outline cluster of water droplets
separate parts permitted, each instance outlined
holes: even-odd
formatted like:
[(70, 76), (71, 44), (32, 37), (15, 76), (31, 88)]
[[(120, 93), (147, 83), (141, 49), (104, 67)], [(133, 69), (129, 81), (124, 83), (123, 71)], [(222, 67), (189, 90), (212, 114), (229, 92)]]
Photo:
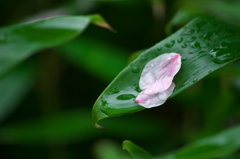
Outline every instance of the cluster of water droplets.
[[(220, 45), (215, 47), (209, 52), (209, 56), (210, 56), (213, 62), (220, 64), (231, 61), (232, 60), (233, 60), (239, 56), (239, 52), (236, 50), (235, 50), (237, 45), (238, 47), (239, 43), (232, 43), (222, 42)], [(231, 47), (233, 48), (229, 48), (229, 46)]]

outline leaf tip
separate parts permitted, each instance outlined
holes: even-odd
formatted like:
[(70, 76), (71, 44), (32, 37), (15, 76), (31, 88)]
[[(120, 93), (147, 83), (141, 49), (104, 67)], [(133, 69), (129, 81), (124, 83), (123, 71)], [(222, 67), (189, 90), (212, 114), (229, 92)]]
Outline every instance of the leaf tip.
[(100, 125), (96, 123), (94, 123), (94, 126), (99, 129), (102, 129), (107, 131), (109, 130)]
[(97, 14), (93, 15), (91, 17), (91, 22), (94, 24), (103, 28), (105, 28), (115, 33), (117, 33), (117, 31), (112, 28), (101, 15)]

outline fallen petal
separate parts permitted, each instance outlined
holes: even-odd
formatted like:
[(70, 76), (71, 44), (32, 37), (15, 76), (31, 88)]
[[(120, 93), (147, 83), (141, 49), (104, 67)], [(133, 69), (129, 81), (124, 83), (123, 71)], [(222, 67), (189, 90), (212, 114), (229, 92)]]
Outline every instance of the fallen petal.
[(175, 86), (173, 82), (172, 81), (174, 77), (179, 70), (181, 66), (181, 57), (179, 54), (175, 53), (167, 53), (159, 56), (152, 60), (147, 63), (142, 72), (139, 83), (139, 86), (142, 91), (138, 96), (135, 101), (140, 105), (149, 108), (157, 106), (162, 105), (172, 93), (173, 90)]
[(142, 107), (150, 108), (158, 106), (164, 104), (165, 102), (172, 93), (174, 89), (175, 85), (173, 82), (168, 89), (162, 92), (151, 95), (143, 93), (145, 92), (143, 91), (137, 96), (136, 101), (139, 105), (144, 106)]
[(175, 75), (179, 70), (181, 66), (181, 57), (179, 54), (175, 53), (165, 53), (167, 54), (163, 54), (148, 62), (142, 72), (139, 84), (140, 89), (144, 90), (147, 89), (159, 89), (160, 92), (166, 90), (170, 86)]

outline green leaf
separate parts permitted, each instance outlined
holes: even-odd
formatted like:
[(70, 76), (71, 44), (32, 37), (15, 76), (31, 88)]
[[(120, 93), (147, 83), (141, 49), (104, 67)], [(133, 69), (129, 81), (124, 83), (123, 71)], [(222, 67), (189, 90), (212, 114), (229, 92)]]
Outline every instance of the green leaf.
[(97, 25), (101, 24), (102, 25), (104, 24), (104, 28), (108, 26), (106, 22), (104, 23), (104, 20), (97, 15), (92, 15), (88, 16), (78, 16), (60, 17), (54, 18), (38, 21), (28, 23), (24, 23), (10, 26), (6, 27), (0, 29), (0, 76), (19, 63), (26, 59), (30, 56), (35, 52), (40, 50), (62, 44), (75, 37), (82, 32), (83, 32), (90, 22), (92, 22)]
[(98, 159), (131, 159), (131, 155), (130, 157), (129, 155), (125, 150), (124, 152), (121, 148), (121, 145), (119, 145), (116, 143), (110, 140), (109, 140), (103, 139), (105, 140), (101, 140), (98, 142), (97, 143), (95, 147), (95, 151), (96, 157)]
[(16, 107), (24, 96), (30, 89), (33, 83), (34, 75), (35, 75), (35, 71), (33, 63), (28, 62), (21, 65), (7, 74), (3, 76), (0, 77), (0, 98), (1, 96), (0, 105), (0, 122), (6, 118)]
[(62, 55), (72, 63), (82, 69), (86, 70), (87, 72), (104, 81), (107, 82), (111, 81), (127, 64), (127, 56), (126, 51), (121, 49), (116, 46), (107, 44), (100, 40), (95, 39), (83, 36), (83, 37), (73, 41), (61, 46), (59, 51), (60, 51)]
[(98, 136), (102, 133), (98, 131), (91, 125), (91, 116), (88, 114), (89, 110), (79, 109), (74, 109), (76, 110), (71, 110), (59, 113), (50, 117), (43, 118), (38, 118), (26, 121), (20, 121), (10, 124), (1, 127), (0, 132), (0, 143), (15, 144), (47, 144), (45, 143), (51, 144), (70, 143), (78, 141), (85, 141), (92, 138), (94, 136)]
[(148, 153), (148, 152), (136, 145), (130, 141), (127, 140), (123, 142), (123, 148), (129, 152), (131, 154), (134, 159), (153, 159), (152, 155)]
[(171, 98), (192, 85), (215, 70), (220, 68), (229, 63), (232, 62), (240, 57), (240, 32), (226, 25), (212, 19), (204, 18), (196, 18), (188, 24), (178, 31), (149, 49), (143, 53), (120, 73), (103, 92), (94, 104), (92, 113), (94, 122), (97, 127), (100, 126), (96, 123), (101, 119), (136, 112), (145, 109), (144, 107), (138, 105), (134, 100), (141, 90), (139, 88), (139, 81), (142, 70), (148, 61), (162, 54), (174, 52), (181, 54), (182, 60), (182, 65), (180, 70), (173, 81), (176, 86)]
[(221, 0), (217, 1), (211, 1), (205, 0), (199, 1), (185, 0), (182, 4), (193, 12), (207, 15), (214, 17), (222, 21), (239, 28), (240, 26), (239, 22), (240, 18), (239, 9), (240, 9), (240, 5), (239, 1), (225, 1)]
[(231, 128), (220, 133), (216, 135), (199, 140), (176, 152), (173, 152), (168, 155), (160, 156), (156, 158), (163, 159), (210, 159), (219, 157), (223, 157), (232, 153), (238, 150), (239, 150), (240, 146), (239, 133), (240, 135), (240, 126), (236, 126), (236, 127)]
[(168, 23), (165, 28), (167, 34), (170, 35), (172, 32), (172, 27), (175, 26), (182, 26), (186, 24), (198, 16), (196, 16), (196, 13), (195, 13), (185, 9), (181, 9), (177, 11), (177, 12)]

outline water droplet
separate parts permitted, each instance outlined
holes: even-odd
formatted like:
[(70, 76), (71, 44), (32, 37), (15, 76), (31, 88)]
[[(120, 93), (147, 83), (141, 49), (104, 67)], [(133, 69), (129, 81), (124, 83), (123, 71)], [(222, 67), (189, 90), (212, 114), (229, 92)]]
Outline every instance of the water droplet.
[(137, 85), (135, 89), (135, 91), (137, 91), (139, 93), (142, 91), (138, 85)]
[(104, 100), (102, 100), (101, 103), (102, 106), (107, 106), (108, 104), (108, 102)]
[(202, 45), (203, 48), (207, 48), (210, 47), (210, 44), (207, 43), (207, 44)]
[(111, 94), (116, 94), (120, 92), (121, 91), (117, 90), (114, 89), (108, 92)]
[(234, 58), (232, 57), (227, 54), (223, 54), (219, 51), (221, 50), (212, 49), (214, 50), (211, 50), (209, 54), (213, 62), (214, 60), (214, 62), (219, 64), (227, 62), (228, 60), (232, 60)]
[(191, 35), (196, 31), (193, 29), (191, 29), (183, 33), (185, 35)]
[(221, 43), (219, 48), (226, 49), (228, 48), (228, 44), (225, 42), (223, 42)]
[(212, 38), (214, 32), (210, 32), (206, 33), (203, 37), (204, 39), (209, 40)]
[(208, 73), (209, 74), (213, 72), (212, 70), (209, 70)]
[(168, 48), (171, 48), (175, 43), (175, 41), (174, 40), (170, 40), (169, 42), (164, 45)]
[(193, 42), (191, 45), (192, 47), (197, 49), (201, 49), (201, 46), (199, 42)]
[(135, 66), (132, 68), (132, 72), (135, 73), (139, 73), (139, 68)]
[(192, 37), (188, 39), (187, 38), (187, 42), (192, 42), (196, 40), (196, 37), (194, 36)]
[(176, 41), (179, 43), (181, 43), (183, 40), (182, 36), (181, 38)]
[(187, 44), (186, 43), (180, 46), (183, 48), (187, 48)]
[(135, 98), (136, 98), (136, 96), (132, 94), (123, 94), (121, 95), (120, 95), (116, 98), (119, 100), (129, 100)]
[[(228, 62), (237, 58), (240, 56), (239, 53), (239, 51), (235, 48), (239, 48), (239, 43), (237, 42), (233, 43), (229, 43), (223, 42), (221, 44), (210, 51), (209, 55), (211, 58), (213, 62), (220, 64), (227, 62)], [(230, 49), (227, 48), (229, 47)]]
[(187, 59), (188, 58), (183, 58), (182, 61), (186, 61)]
[(199, 80), (197, 79), (195, 79), (191, 82), (195, 83)]

